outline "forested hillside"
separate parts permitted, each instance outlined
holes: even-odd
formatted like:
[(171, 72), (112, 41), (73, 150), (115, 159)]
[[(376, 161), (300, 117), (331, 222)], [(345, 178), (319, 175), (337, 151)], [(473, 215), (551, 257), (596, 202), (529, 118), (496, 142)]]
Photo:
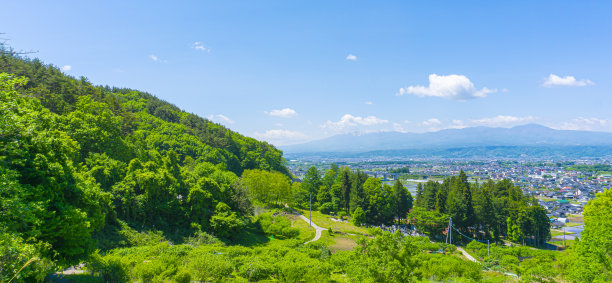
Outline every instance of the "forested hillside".
[(133, 90), (94, 86), (84, 78), (76, 79), (63, 74), (54, 66), (0, 52), (0, 185), (0, 238), (15, 241), (12, 248), (21, 249), (23, 258), (8, 258), (18, 268), (30, 258), (67, 264), (77, 263), (95, 249), (117, 246), (122, 240), (113, 240), (126, 224), (139, 230), (160, 230), (169, 238), (179, 240), (201, 230), (224, 235), (240, 228), (252, 212), (249, 201), (237, 178), (247, 169), (273, 170), (289, 175), (283, 164), (282, 153), (271, 145), (233, 132), (222, 126), (184, 111), (149, 94)]

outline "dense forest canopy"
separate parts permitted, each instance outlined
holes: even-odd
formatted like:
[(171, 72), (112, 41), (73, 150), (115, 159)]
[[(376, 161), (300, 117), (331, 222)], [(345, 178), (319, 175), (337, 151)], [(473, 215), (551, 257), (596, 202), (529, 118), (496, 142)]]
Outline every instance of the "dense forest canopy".
[(184, 111), (147, 93), (126, 89), (95, 86), (83, 77), (78, 79), (65, 75), (54, 66), (12, 55), (8, 52), (0, 52), (0, 184), (0, 233), (16, 242), (31, 255), (67, 264), (79, 262), (126, 223), (141, 230), (159, 230), (177, 241), (195, 232), (204, 231), (221, 236), (229, 235), (244, 225), (252, 211), (246, 192), (238, 180), (245, 170), (260, 170), (276, 172), (286, 178), (289, 174), (280, 151), (271, 145), (233, 132), (222, 126)]
[[(416, 222), (418, 227), (425, 232), (438, 235), (442, 229), (447, 226), (448, 219), (452, 218), (453, 226), (465, 234), (482, 239), (494, 239), (499, 240), (502, 236), (509, 240), (525, 244), (542, 245), (550, 238), (550, 224), (546, 209), (539, 205), (534, 198), (525, 196), (521, 189), (507, 180), (496, 182), (490, 180), (481, 184), (468, 182), (466, 175), (462, 170), (459, 175), (447, 178), (441, 183), (433, 181), (418, 185), (415, 205), (418, 209), (413, 210), (408, 217)], [(438, 219), (438, 222), (430, 223), (431, 219)], [(420, 222), (421, 219), (430, 219), (428, 222)]]

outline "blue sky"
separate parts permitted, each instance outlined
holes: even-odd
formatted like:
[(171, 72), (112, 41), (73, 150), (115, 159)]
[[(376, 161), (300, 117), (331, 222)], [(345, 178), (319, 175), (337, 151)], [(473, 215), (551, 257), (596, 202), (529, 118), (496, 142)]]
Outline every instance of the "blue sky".
[(348, 132), (404, 131), (419, 132), (474, 126), (508, 127), (529, 123), (537, 123), (560, 129), (612, 131), (612, 82), (612, 22), (609, 18), (612, 1), (487, 1), (200, 1), (20, 1), (4, 2), (0, 15), (0, 30), (15, 49), (38, 51), (34, 56), (63, 68), (68, 75), (88, 77), (92, 83), (137, 89), (149, 92), (188, 111), (213, 120), (241, 133), (279, 145), (293, 144)]

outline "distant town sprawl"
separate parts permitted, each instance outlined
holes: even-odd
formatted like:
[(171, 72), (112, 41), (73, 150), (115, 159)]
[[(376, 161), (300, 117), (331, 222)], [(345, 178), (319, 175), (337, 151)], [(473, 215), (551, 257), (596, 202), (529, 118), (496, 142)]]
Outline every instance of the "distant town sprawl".
[(301, 179), (310, 166), (315, 166), (321, 171), (326, 170), (334, 163), (339, 166), (346, 166), (355, 170), (360, 170), (373, 177), (381, 178), (385, 181), (394, 181), (398, 179), (414, 194), (417, 182), (434, 181), (440, 181), (448, 176), (457, 175), (462, 170), (468, 174), (470, 182), (482, 182), (489, 179), (496, 180), (508, 179), (521, 188), (526, 195), (534, 196), (542, 206), (546, 208), (551, 219), (553, 228), (556, 226), (561, 227), (569, 215), (579, 215), (588, 201), (598, 193), (612, 186), (612, 161), (608, 160), (521, 161), (508, 161), (428, 160), (388, 161), (341, 161), (335, 162), (318, 160), (314, 161), (290, 160), (287, 165), (296, 179)]

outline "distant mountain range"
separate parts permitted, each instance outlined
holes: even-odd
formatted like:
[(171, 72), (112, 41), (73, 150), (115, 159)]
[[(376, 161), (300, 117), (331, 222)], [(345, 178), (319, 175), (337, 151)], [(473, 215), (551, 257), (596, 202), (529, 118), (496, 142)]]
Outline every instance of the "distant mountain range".
[[(450, 149), (463, 150), (472, 149), (468, 151), (478, 155), (478, 149), (489, 151), (494, 148), (498, 152), (502, 149), (509, 149), (519, 155), (522, 148), (529, 152), (536, 148), (548, 151), (555, 149), (557, 153), (563, 155), (563, 150), (582, 151), (588, 148), (589, 155), (597, 155), (595, 148), (603, 149), (612, 148), (612, 133), (602, 132), (564, 130), (558, 130), (535, 124), (528, 124), (511, 128), (474, 127), (459, 129), (448, 129), (435, 132), (415, 133), (386, 132), (363, 134), (344, 134), (302, 144), (280, 147), (289, 156), (300, 153), (340, 153), (344, 156), (376, 151), (380, 153), (392, 151), (409, 152), (419, 155), (429, 152), (438, 152), (442, 155)], [(602, 154), (609, 152), (605, 150)]]

